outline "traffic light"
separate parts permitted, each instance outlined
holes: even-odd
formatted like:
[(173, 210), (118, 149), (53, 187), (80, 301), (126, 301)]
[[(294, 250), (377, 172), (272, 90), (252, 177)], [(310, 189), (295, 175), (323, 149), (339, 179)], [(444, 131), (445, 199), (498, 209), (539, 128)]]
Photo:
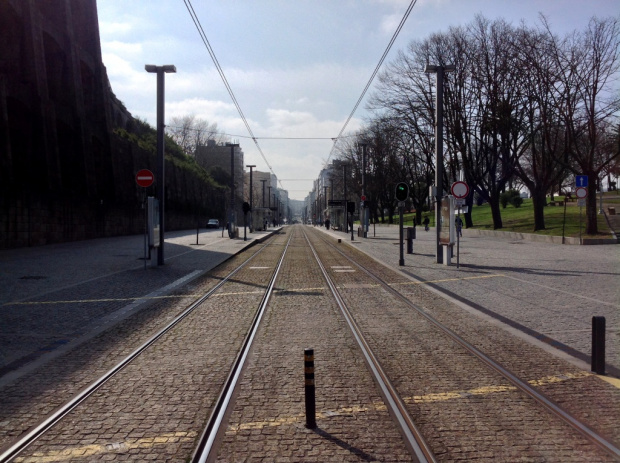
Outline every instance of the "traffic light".
[(409, 195), (409, 188), (408, 184), (404, 182), (397, 183), (395, 195), (397, 200), (400, 201), (405, 201), (408, 199)]

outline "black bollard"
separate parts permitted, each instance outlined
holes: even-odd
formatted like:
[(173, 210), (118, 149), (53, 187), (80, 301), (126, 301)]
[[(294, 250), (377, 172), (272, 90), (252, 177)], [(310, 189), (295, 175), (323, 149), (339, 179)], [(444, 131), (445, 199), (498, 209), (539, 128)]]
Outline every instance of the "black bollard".
[(316, 415), (315, 392), (314, 369), (314, 349), (304, 349), (304, 356), (305, 386), (305, 397), (306, 419), (306, 427), (310, 429), (316, 429)]
[(605, 317), (595, 316), (592, 319), (592, 344), (591, 367), (591, 371), (601, 375), (605, 375), (605, 338), (606, 322)]

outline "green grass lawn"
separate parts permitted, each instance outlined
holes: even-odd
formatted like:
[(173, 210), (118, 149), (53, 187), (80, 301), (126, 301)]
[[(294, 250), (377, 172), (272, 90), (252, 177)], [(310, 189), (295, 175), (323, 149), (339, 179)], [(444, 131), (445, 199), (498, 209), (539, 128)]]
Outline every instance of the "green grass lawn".
[[(585, 206), (581, 208), (577, 206), (577, 201), (567, 203), (566, 215), (564, 219), (564, 206), (546, 206), (544, 212), (546, 229), (535, 233), (541, 235), (562, 236), (563, 225), (565, 227), (564, 236), (569, 237), (580, 237), (580, 215), (582, 237), (593, 238), (612, 238), (611, 232), (603, 214), (597, 215), (599, 234), (595, 236), (585, 235)], [(506, 231), (526, 233), (534, 233), (534, 220), (532, 199), (524, 199), (523, 204), (518, 209), (509, 204), (505, 209), (501, 209), (503, 225), (502, 231)], [(487, 203), (480, 206), (473, 206), (472, 214), (473, 228), (489, 230), (493, 230), (493, 224), (490, 207)], [(405, 226), (413, 226), (413, 214), (404, 214)], [(430, 226), (434, 227), (434, 212), (424, 213), (422, 217), (428, 215), (430, 220)], [(605, 200), (606, 203), (620, 203), (620, 199)], [(565, 198), (556, 196), (555, 201), (562, 200)], [(393, 220), (398, 224), (398, 215)]]

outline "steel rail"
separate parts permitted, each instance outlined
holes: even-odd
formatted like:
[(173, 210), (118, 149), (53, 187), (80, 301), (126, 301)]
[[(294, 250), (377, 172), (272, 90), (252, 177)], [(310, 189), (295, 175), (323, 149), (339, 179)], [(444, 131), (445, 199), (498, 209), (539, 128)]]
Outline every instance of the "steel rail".
[(280, 270), (290, 243), (292, 239), (292, 234), (286, 244), (279, 261), (273, 273), (266, 290), (262, 298), (251, 326), (233, 365), (213, 409), (197, 445), (191, 460), (192, 463), (206, 463), (210, 457), (213, 450), (216, 438), (223, 422), (242, 371), (256, 334), (274, 288), (275, 282)]
[(381, 391), (388, 408), (395, 419), (405, 439), (406, 444), (416, 461), (424, 463), (437, 461), (430, 447), (408, 412), (406, 406), (395, 388), (390, 381), (363, 335), (332, 279), (323, 265), (317, 252), (304, 230), (304, 235), (330, 289), (344, 317), (361, 349), (367, 363)]
[(508, 370), (468, 342), (459, 335), (419, 307), (381, 278), (365, 268), (344, 253), (334, 245), (320, 238), (327, 244), (388, 291), (417, 312), (480, 360), (489, 367), (502, 375), (516, 387), (537, 402), (554, 415), (570, 426), (607, 453), (616, 459), (620, 459), (620, 449), (617, 444), (608, 440), (570, 414), (555, 402)]
[(185, 318), (265, 249), (268, 245), (262, 247), (219, 282), (210, 290), (195, 301), (167, 325), (155, 334), (116, 365), (80, 392), (73, 398), (18, 440), (0, 455), (0, 463), (8, 462), (24, 450), (85, 400), (110, 379), (117, 374), (147, 349)]

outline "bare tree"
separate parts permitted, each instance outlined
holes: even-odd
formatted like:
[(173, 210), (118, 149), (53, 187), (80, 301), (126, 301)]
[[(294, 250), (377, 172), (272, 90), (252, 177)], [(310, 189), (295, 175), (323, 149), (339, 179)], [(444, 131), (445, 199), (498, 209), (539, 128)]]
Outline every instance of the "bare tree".
[(618, 17), (604, 19), (592, 18), (585, 32), (580, 34), (576, 32), (557, 45), (553, 51), (553, 57), (560, 70), (559, 78), (566, 90), (564, 104), (560, 107), (567, 130), (567, 148), (569, 155), (574, 162), (573, 173), (589, 176), (588, 195), (586, 205), (586, 234), (598, 234), (597, 217), (596, 192), (599, 174), (619, 157), (619, 152), (605, 148), (604, 131), (617, 123), (620, 106), (620, 93), (617, 85), (620, 67), (620, 26)]
[(166, 128), (167, 134), (180, 146), (187, 156), (194, 157), (198, 146), (206, 145), (209, 140), (215, 140), (218, 144), (228, 140), (228, 137), (222, 133), (218, 131), (217, 123), (210, 123), (191, 114), (184, 116), (171, 118), (169, 124)]

